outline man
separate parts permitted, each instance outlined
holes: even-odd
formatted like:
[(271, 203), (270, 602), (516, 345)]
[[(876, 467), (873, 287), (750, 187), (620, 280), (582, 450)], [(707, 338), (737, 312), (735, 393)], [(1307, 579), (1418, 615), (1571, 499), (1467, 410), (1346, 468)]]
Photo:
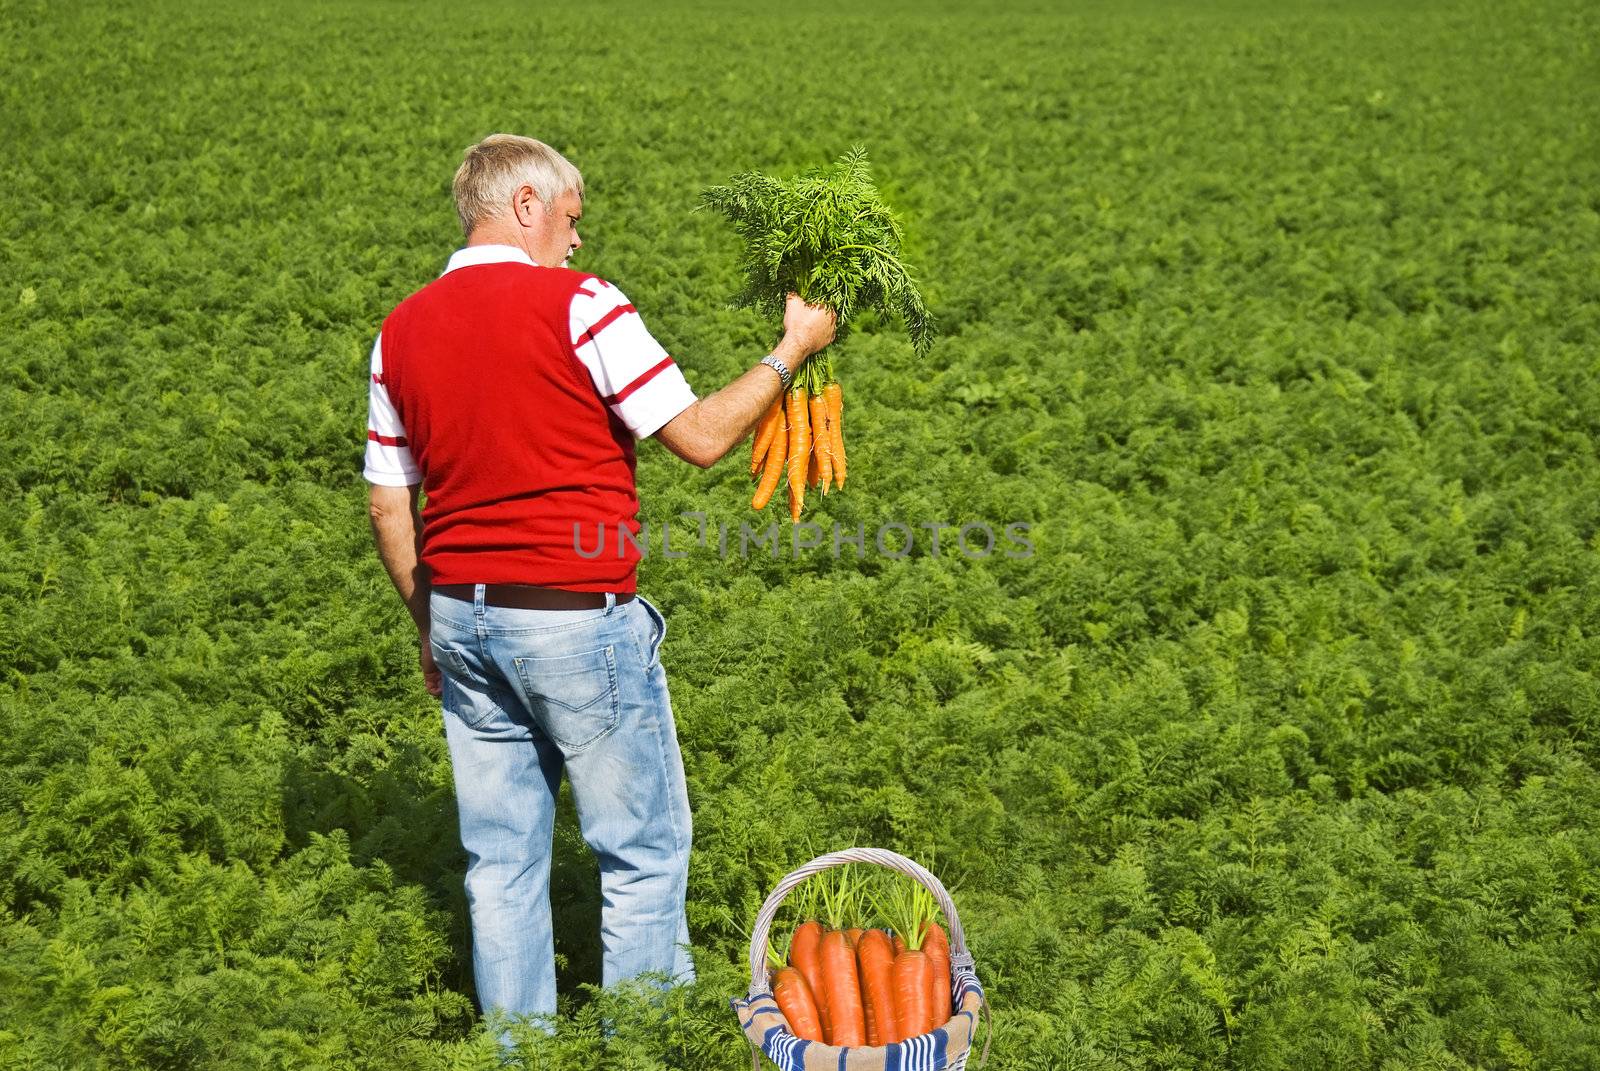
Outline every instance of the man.
[[(577, 169), (541, 141), (496, 134), (467, 150), (453, 187), (467, 245), (451, 257), (443, 275), (401, 303), (385, 321), (372, 352), (365, 476), (370, 483), (370, 516), (380, 558), (418, 627), (421, 669), (429, 692), (441, 698), (459, 808), (478, 995), (484, 1010), (553, 1016), (556, 1002), (548, 878), (557, 789), (566, 770), (585, 839), (600, 861), (604, 984), (652, 971), (693, 980), (684, 907), (692, 820), (665, 677), (658, 656), (666, 625), (658, 609), (634, 593), (638, 548), (617, 530), (638, 531), (634, 441), (652, 435), (683, 460), (707, 468), (745, 437), (807, 358), (833, 340), (834, 314), (789, 297), (783, 338), (771, 354), (717, 393), (699, 399), (619, 289), (564, 266), (580, 245), (583, 181)], [(609, 534), (599, 555), (592, 548), (596, 529)]]

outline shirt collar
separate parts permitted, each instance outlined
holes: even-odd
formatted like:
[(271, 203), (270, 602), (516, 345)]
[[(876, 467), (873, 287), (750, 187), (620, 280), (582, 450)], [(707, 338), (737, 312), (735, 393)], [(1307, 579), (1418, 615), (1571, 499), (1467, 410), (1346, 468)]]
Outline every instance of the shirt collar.
[(532, 266), (538, 266), (521, 248), (503, 244), (486, 244), (465, 247), (452, 254), (443, 273), (446, 274), (459, 268), (497, 263), (520, 263)]

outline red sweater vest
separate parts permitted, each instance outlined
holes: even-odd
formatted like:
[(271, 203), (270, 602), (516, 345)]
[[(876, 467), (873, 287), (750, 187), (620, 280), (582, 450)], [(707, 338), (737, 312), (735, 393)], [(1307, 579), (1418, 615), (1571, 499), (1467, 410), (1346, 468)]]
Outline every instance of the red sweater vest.
[[(383, 382), (402, 422), (426, 492), (422, 557), (436, 584), (519, 583), (586, 591), (634, 592), (638, 550), (618, 530), (639, 531), (633, 436), (602, 401), (570, 342), (569, 307), (574, 292), (592, 276), (566, 269), (497, 263), (456, 268), (403, 301), (382, 324)], [(606, 534), (596, 554), (597, 528)], [(588, 557), (577, 552), (578, 532)]]

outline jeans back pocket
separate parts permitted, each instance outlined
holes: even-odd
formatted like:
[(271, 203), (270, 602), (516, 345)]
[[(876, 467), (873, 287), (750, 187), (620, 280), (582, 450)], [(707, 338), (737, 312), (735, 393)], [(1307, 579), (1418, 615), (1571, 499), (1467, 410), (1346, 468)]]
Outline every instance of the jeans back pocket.
[(620, 714), (620, 702), (614, 646), (608, 645), (599, 649), (575, 654), (543, 657), (525, 656), (513, 658), (524, 700), (537, 725), (569, 755), (582, 750), (616, 728)]
[(475, 731), (492, 731), (509, 726), (509, 712), (501, 710), (490, 696), (488, 683), (482, 671), (473, 669), (473, 665), (459, 648), (430, 637), (430, 647), (436, 665), (442, 676), (442, 708)]

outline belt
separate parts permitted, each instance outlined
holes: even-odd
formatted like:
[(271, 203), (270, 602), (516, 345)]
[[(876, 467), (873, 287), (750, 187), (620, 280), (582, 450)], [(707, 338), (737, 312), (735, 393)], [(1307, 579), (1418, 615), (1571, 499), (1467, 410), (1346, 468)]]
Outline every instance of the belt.
[[(606, 604), (606, 593), (576, 591), (517, 584), (486, 584), (484, 602), (490, 606), (529, 609), (568, 610), (603, 608)], [(475, 584), (448, 584), (432, 586), (432, 591), (450, 598), (471, 602), (475, 601)], [(632, 601), (635, 596), (632, 592), (615, 594), (615, 602), (619, 605)]]

